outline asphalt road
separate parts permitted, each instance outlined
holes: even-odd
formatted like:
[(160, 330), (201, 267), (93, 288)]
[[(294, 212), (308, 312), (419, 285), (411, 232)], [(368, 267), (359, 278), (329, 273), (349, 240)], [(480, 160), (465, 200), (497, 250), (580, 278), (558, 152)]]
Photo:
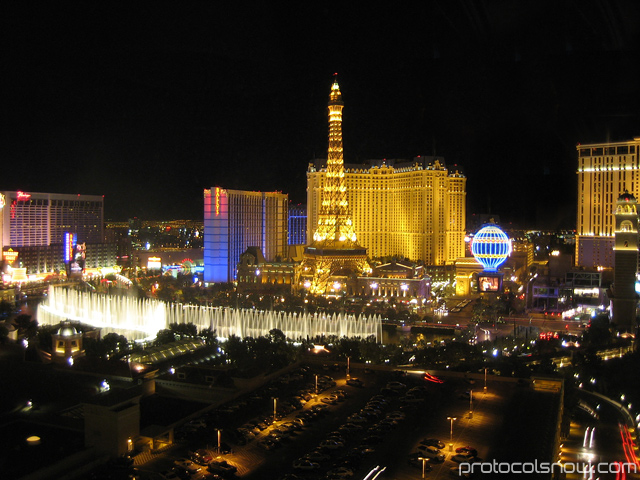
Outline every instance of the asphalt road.
[[(575, 467), (576, 473), (566, 473), (566, 480), (585, 479), (615, 480), (628, 479), (640, 479), (640, 467), (637, 456), (637, 449), (629, 445), (625, 425), (625, 418), (617, 408), (586, 393), (582, 393), (579, 398), (587, 408), (577, 410), (572, 419), (569, 437), (563, 443), (560, 460), (564, 463), (580, 465), (581, 472)], [(623, 476), (617, 472), (622, 466), (616, 466), (616, 461), (635, 465), (628, 467), (630, 472)], [(574, 467), (570, 467), (565, 470), (571, 472)], [(639, 473), (632, 473), (634, 470)]]

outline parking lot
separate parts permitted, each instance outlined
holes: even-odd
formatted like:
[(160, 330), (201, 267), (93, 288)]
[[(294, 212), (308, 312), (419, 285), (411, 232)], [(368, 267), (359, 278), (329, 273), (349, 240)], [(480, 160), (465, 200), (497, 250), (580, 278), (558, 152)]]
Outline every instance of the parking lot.
[[(378, 478), (411, 479), (420, 478), (424, 465), (426, 478), (454, 478), (450, 470), (458, 464), (451, 459), (459, 447), (469, 446), (476, 448), (478, 458), (487, 459), (491, 457), (491, 447), (501, 426), (502, 414), (514, 387), (511, 383), (489, 381), (488, 391), (461, 378), (443, 378), (443, 383), (426, 380), (419, 374), (404, 375), (400, 372), (381, 371), (365, 373), (363, 369), (352, 369), (350, 378), (358, 378), (363, 386), (348, 385), (344, 367), (314, 366), (295, 372), (193, 422), (177, 433), (179, 444), (171, 452), (141, 466), (153, 478), (163, 478), (158, 473), (168, 476), (177, 459), (188, 459), (191, 451), (204, 450), (210, 455), (197, 472), (189, 474), (179, 467), (176, 472), (180, 477), (197, 479), (233, 476), (251, 479), (305, 478), (311, 480), (329, 478), (362, 478), (373, 468), (386, 469)], [(433, 437), (443, 443), (435, 459), (422, 460), (434, 452), (420, 441)], [(232, 452), (219, 455), (217, 450), (218, 441)], [(469, 419), (470, 395), (473, 395), (473, 416)], [(208, 469), (204, 464), (212, 461), (214, 465)], [(445, 457), (444, 462), (437, 462), (440, 455)], [(216, 465), (222, 459), (229, 464)], [(318, 381), (318, 395), (314, 390)]]

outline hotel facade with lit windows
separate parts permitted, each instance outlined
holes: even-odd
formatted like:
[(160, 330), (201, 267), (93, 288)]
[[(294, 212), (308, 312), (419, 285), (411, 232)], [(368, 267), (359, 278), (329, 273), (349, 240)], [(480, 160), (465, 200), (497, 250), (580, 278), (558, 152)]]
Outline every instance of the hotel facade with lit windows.
[(288, 220), (288, 195), (278, 192), (259, 192), (230, 190), (219, 187), (204, 190), (204, 283), (225, 282), (234, 282), (237, 278), (237, 266), (241, 255), (250, 247), (259, 247), (268, 261), (274, 261), (278, 257), (286, 256), (288, 248), (287, 224)]
[[(401, 256), (430, 265), (443, 265), (465, 255), (466, 177), (456, 168), (448, 168), (441, 157), (417, 157), (411, 162), (401, 162), (394, 160), (371, 160), (368, 165), (345, 165), (344, 178), (352, 220), (359, 243), (366, 248), (369, 257)], [(312, 238), (317, 225), (322, 192), (326, 178), (325, 166), (320, 160), (310, 164), (307, 173), (307, 238)]]
[(638, 198), (640, 197), (640, 163), (638, 155), (640, 147), (640, 136), (628, 141), (577, 145), (578, 163), (577, 175), (578, 179), (576, 248), (576, 266), (588, 268), (614, 268), (615, 223), (614, 214), (617, 198), (626, 191)]
[(3, 259), (10, 267), (27, 275), (32, 274), (48, 273), (65, 270), (65, 239), (67, 234), (74, 234), (77, 242), (86, 244), (85, 268), (93, 268), (110, 267), (116, 264), (116, 244), (107, 244), (104, 240), (104, 196), (11, 191), (1, 191), (0, 196), (0, 218), (1, 242)]

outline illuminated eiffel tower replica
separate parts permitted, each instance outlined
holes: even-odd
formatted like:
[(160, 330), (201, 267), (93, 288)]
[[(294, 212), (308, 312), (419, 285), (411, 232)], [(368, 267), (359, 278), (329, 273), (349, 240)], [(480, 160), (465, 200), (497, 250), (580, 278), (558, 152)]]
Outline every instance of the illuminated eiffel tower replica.
[(335, 74), (331, 89), (328, 107), (329, 121), (329, 139), (326, 177), (323, 187), (318, 217), (318, 224), (311, 243), (305, 249), (300, 273), (310, 293), (320, 295), (328, 293), (329, 283), (334, 276), (360, 275), (371, 271), (367, 258), (366, 248), (358, 244), (350, 213), (344, 176), (342, 129), (342, 112), (344, 104)]

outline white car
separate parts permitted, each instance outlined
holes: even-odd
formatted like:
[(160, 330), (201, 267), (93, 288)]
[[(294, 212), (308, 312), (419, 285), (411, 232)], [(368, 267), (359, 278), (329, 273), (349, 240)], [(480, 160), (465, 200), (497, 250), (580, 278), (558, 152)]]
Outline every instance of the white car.
[(293, 462), (293, 467), (294, 469), (305, 470), (314, 470), (320, 468), (320, 465), (317, 463), (305, 458), (301, 458)]
[(445, 456), (435, 447), (423, 445), (419, 445), (417, 449), (420, 454), (426, 458), (428, 458), (434, 461), (441, 462), (445, 461)]
[(451, 461), (452, 460), (458, 463), (471, 463), (475, 461), (476, 461), (476, 457), (468, 453), (457, 453), (451, 457)]

